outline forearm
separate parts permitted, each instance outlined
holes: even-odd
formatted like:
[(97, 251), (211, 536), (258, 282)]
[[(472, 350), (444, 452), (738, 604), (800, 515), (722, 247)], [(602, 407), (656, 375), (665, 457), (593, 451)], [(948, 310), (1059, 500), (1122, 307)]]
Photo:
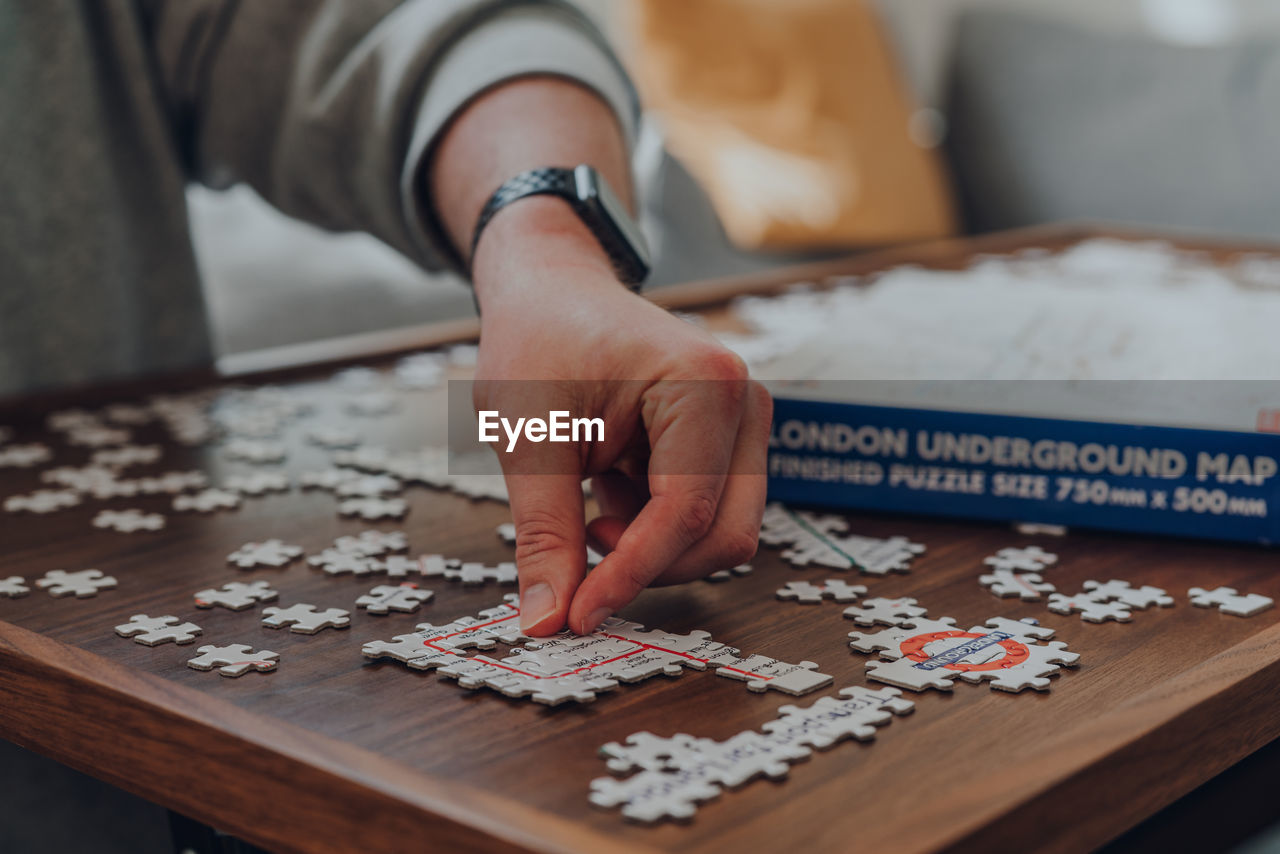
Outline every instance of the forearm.
[(453, 121), (438, 144), (428, 169), (429, 191), (436, 214), (460, 257), (471, 262), (473, 280), (482, 311), (517, 281), (516, 273), (527, 266), (553, 262), (559, 266), (587, 265), (602, 270), (602, 282), (614, 282), (608, 260), (593, 236), (563, 200), (548, 197), (524, 199), (500, 212), (486, 228), (473, 260), (469, 258), (473, 229), (483, 205), (503, 182), (529, 169), (551, 166), (571, 168), (585, 162), (596, 168), (630, 207), (633, 197), (626, 141), (612, 109), (587, 87), (556, 77), (529, 77), (511, 81), (482, 94)]

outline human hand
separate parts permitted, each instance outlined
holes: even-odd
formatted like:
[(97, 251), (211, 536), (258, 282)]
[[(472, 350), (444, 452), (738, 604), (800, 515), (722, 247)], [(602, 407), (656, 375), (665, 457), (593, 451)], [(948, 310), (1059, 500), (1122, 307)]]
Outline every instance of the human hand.
[[(496, 410), (504, 417), (545, 416), (554, 409), (605, 420), (604, 441), (555, 444), (520, 441), (512, 452), (497, 448), (509, 489), (516, 534), (523, 631), (544, 636), (565, 627), (586, 634), (652, 584), (678, 584), (747, 561), (755, 552), (765, 497), (765, 466), (772, 402), (762, 386), (749, 380), (744, 363), (709, 334), (628, 291), (618, 281), (591, 237), (560, 200), (528, 199), (497, 218), (484, 238), (504, 251), (477, 254), (473, 273), (482, 310), (482, 331), (474, 397), (477, 409)], [(581, 481), (589, 476), (602, 515), (585, 525)], [(588, 576), (584, 548), (588, 535), (608, 554)]]

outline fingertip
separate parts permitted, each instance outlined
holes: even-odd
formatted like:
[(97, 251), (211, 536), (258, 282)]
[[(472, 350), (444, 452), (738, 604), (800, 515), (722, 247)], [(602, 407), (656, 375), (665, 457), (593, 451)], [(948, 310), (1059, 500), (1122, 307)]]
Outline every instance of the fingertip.
[(541, 637), (559, 632), (565, 623), (565, 616), (559, 605), (560, 598), (551, 584), (543, 580), (522, 585), (520, 596), (520, 612), (521, 632), (531, 637)]

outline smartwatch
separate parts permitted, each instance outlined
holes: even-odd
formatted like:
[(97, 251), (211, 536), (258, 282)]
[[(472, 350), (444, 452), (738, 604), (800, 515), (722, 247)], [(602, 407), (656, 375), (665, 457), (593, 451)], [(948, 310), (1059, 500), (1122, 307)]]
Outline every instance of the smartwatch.
[(620, 281), (637, 291), (651, 269), (651, 258), (648, 246), (638, 225), (598, 171), (590, 165), (582, 164), (571, 169), (551, 167), (534, 169), (521, 173), (502, 184), (489, 199), (480, 213), (472, 237), (470, 259), (474, 254), (483, 230), (498, 211), (521, 198), (534, 195), (551, 195), (563, 198), (592, 233), (608, 257)]

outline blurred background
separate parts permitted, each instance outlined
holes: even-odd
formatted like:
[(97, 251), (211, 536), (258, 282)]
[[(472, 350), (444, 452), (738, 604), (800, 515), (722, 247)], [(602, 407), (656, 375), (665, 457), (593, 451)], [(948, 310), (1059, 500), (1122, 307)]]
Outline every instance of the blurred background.
[[(1263, 0), (754, 0), (583, 0), (636, 78), (647, 115), (636, 151), (647, 231), (658, 256), (652, 285), (744, 272), (818, 256), (908, 241), (1063, 220), (1096, 220), (1260, 238), (1280, 234), (1280, 58), (1280, 2)], [(192, 188), (191, 214), (218, 346), (222, 354), (467, 315), (473, 310), (469, 291), (451, 275), (429, 276), (369, 237), (328, 235), (274, 213), (245, 187), (222, 193)]]

